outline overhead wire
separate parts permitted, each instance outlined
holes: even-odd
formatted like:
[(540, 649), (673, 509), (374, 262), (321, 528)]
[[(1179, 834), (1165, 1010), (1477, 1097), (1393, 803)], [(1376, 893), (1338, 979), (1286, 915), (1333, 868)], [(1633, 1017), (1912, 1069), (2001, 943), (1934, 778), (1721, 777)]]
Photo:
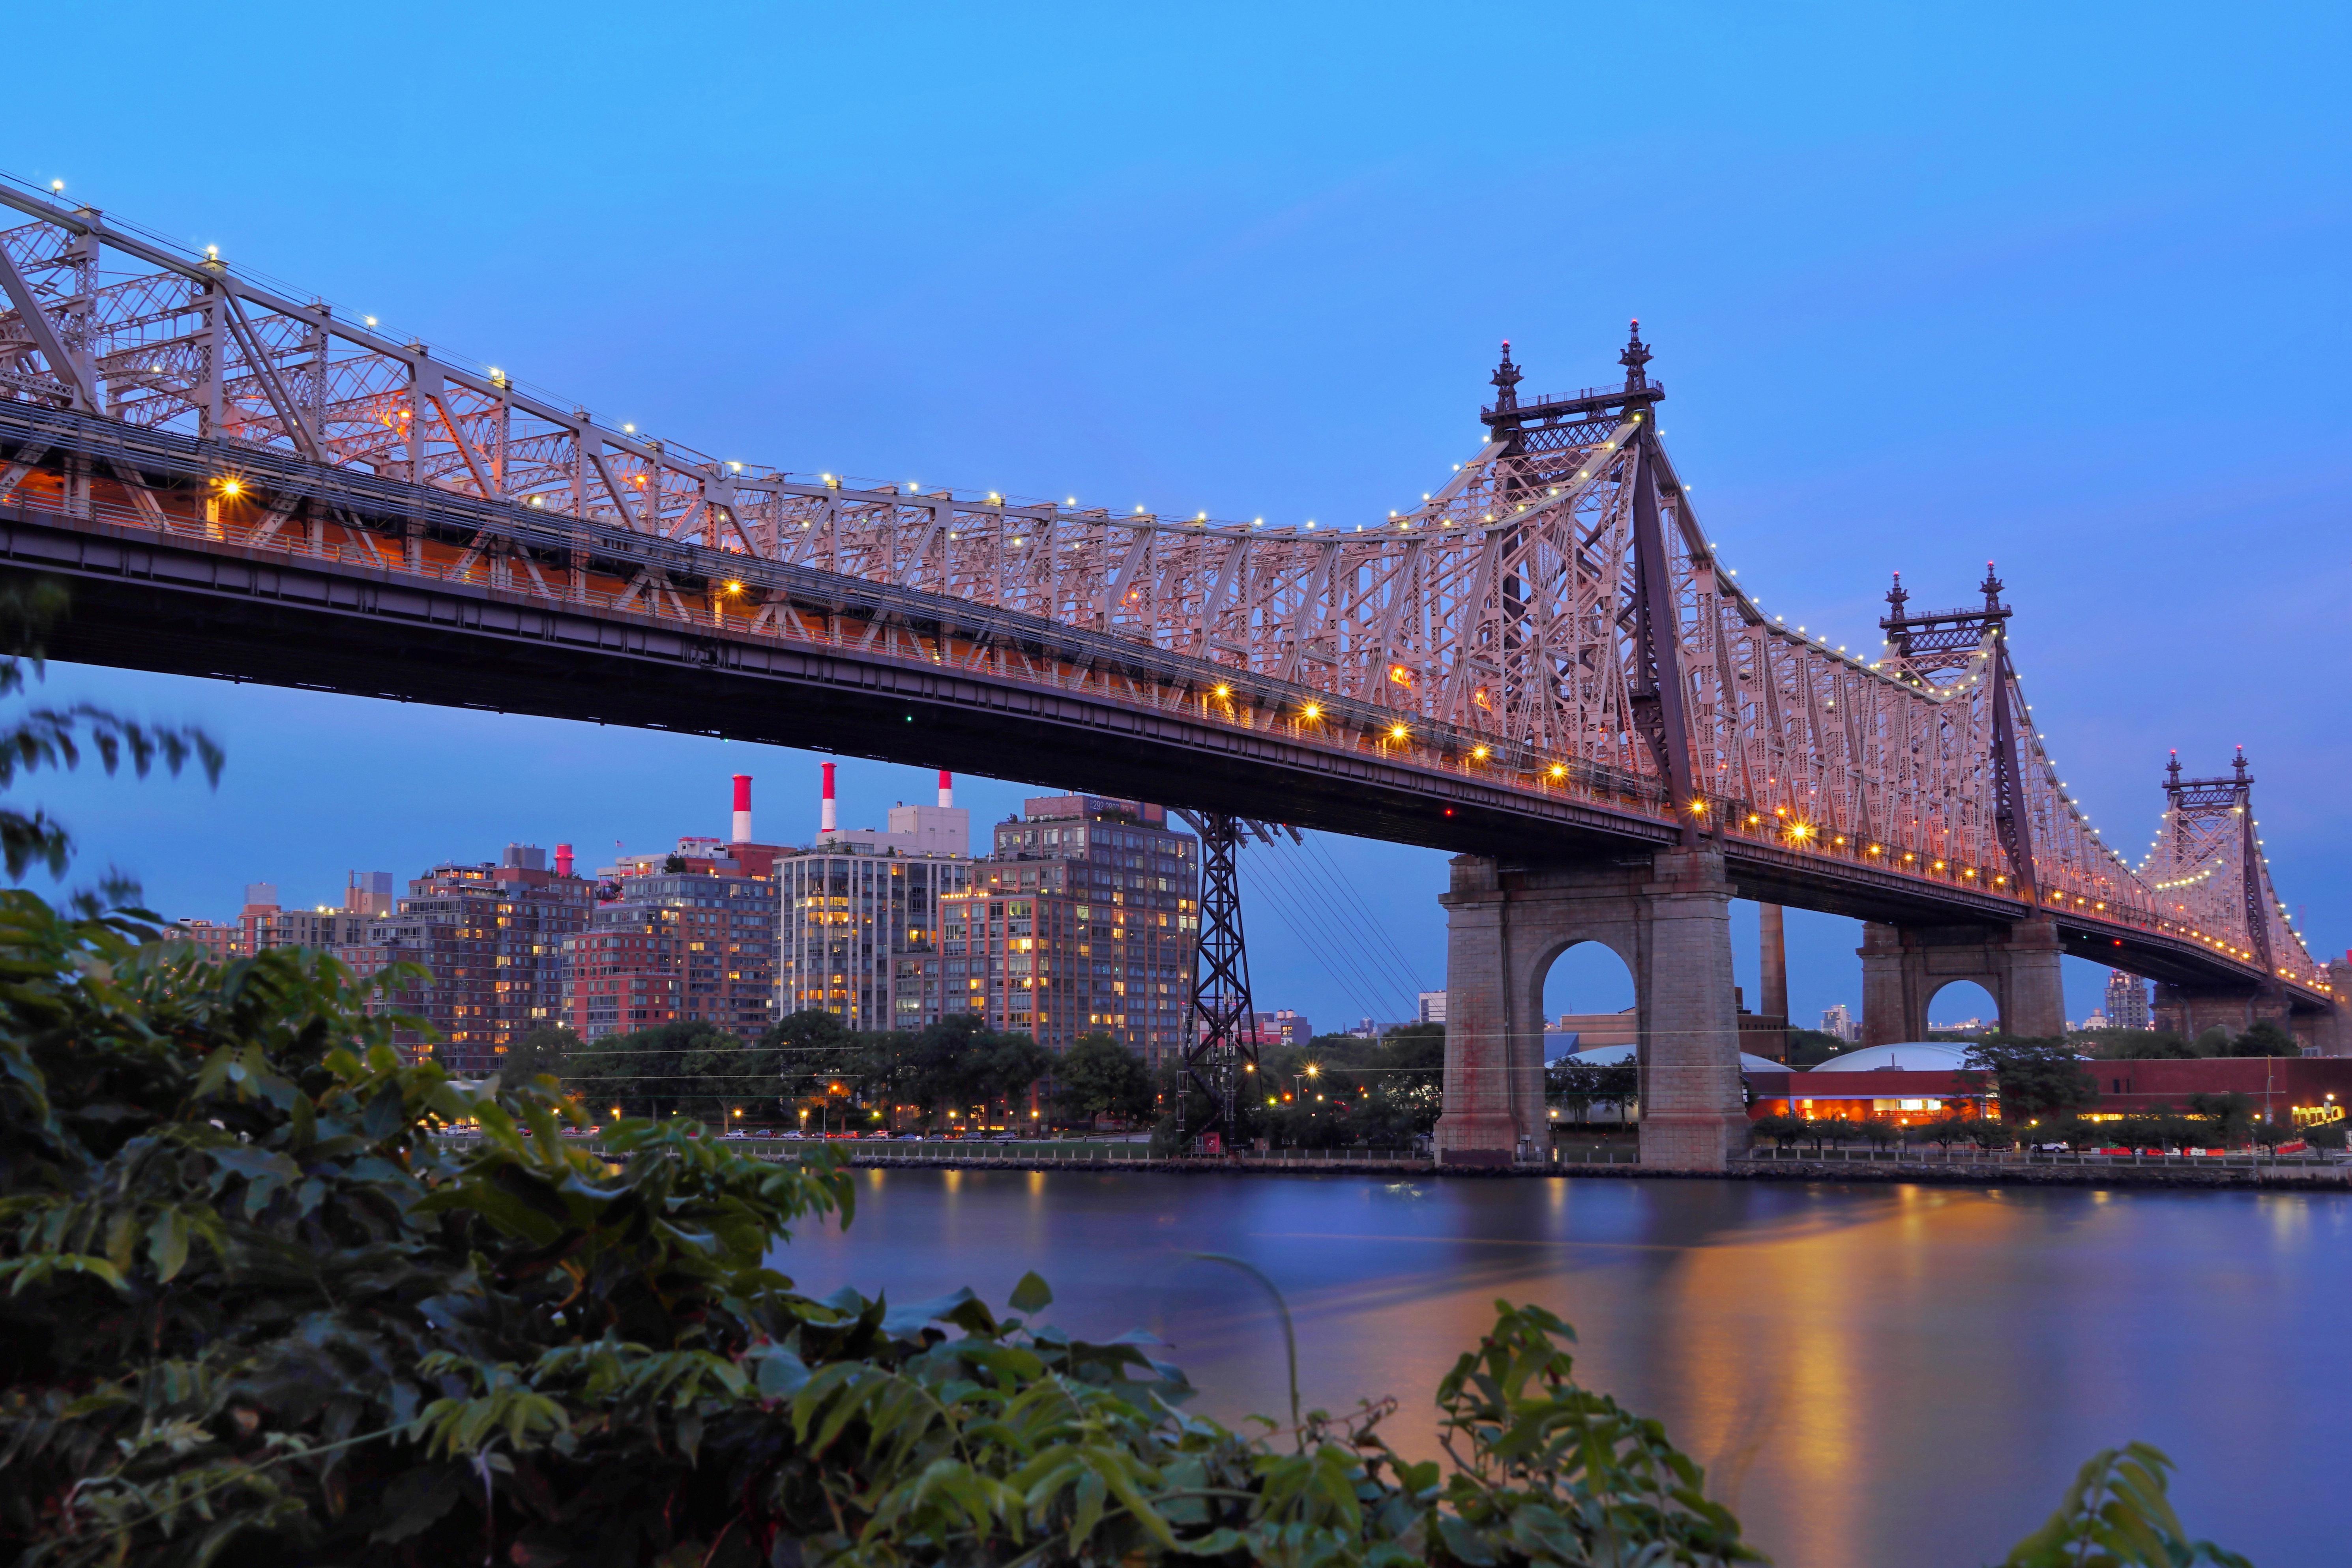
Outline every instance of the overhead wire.
[(1380, 963), (1362, 950), (1360, 940), (1346, 938), (1327, 921), (1315, 918), (1317, 904), (1311, 890), (1302, 890), (1293, 883), (1294, 864), (1286, 855), (1269, 853), (1244, 862), (1258, 873), (1251, 878), (1259, 894), (1273, 906), (1285, 926), (1370, 1017), (1394, 1011), (1396, 992), (1378, 977)]
[(1305, 846), (1312, 856), (1319, 858), (1329, 883), (1337, 887), (1351, 903), (1362, 917), (1366, 927), (1395, 963), (1399, 971), (1408, 977), (1416, 991), (1433, 988), (1423, 984), (1423, 977), (1419, 965), (1398, 946), (1391, 935), (1387, 924), (1379, 919), (1353, 879), (1332, 854), (1325, 839), (1328, 836), (1310, 833), (1305, 835)]
[(1379, 1011), (1377, 1005), (1366, 1007), (1367, 998), (1378, 996), (1378, 989), (1354, 964), (1352, 956), (1338, 945), (1318, 939), (1312, 924), (1293, 904), (1286, 889), (1280, 888), (1265, 867), (1275, 858), (1270, 854), (1250, 863), (1261, 873), (1249, 879), (1264, 903), (1272, 905), (1277, 919), (1292, 937), (1368, 1016)]
[(1320, 912), (1329, 923), (1328, 940), (1344, 936), (1344, 948), (1369, 979), (1369, 988), (1380, 1001), (1380, 1009), (1400, 1019), (1411, 1016), (1417, 1010), (1410, 989), (1400, 989), (1391, 965), (1366, 938), (1361, 927), (1349, 921), (1347, 906), (1328, 884), (1329, 880), (1310, 864), (1285, 857), (1277, 871), (1292, 898), (1307, 910)]

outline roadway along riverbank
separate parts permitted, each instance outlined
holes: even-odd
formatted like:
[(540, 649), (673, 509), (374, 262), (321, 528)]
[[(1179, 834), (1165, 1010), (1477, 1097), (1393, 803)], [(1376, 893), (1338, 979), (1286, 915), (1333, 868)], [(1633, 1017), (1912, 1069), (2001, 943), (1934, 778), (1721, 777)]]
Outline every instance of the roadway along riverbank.
[(2138, 1164), (2066, 1160), (1742, 1159), (1720, 1173), (1667, 1170), (1621, 1162), (1526, 1162), (1508, 1166), (1437, 1167), (1425, 1158), (1349, 1158), (1342, 1156), (1235, 1156), (1220, 1159), (1100, 1158), (979, 1150), (950, 1155), (852, 1154), (853, 1167), (1125, 1172), (1205, 1176), (1252, 1174), (1341, 1174), (1409, 1178), (1507, 1179), (1528, 1177), (1702, 1179), (1788, 1182), (1853, 1182), (1989, 1186), (2352, 1190), (2352, 1167), (2326, 1163), (2245, 1162), (2204, 1159)]

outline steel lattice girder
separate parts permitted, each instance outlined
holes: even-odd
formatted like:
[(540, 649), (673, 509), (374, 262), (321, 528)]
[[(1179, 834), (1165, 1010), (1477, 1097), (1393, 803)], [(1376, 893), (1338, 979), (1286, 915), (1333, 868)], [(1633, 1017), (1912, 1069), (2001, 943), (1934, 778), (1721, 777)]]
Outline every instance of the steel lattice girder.
[[(0, 400), (95, 413), (132, 429), (204, 438), (484, 504), (481, 569), (502, 584), (561, 599), (579, 565), (560, 541), (564, 521), (644, 538), (650, 549), (623, 606), (690, 621), (703, 612), (662, 562), (658, 541), (824, 573), (1114, 639), (1198, 673), (1202, 705), (1229, 704), (1237, 723), (1341, 727), (1529, 790), (1567, 791), (1891, 871), (2015, 893), (2020, 878), (2002, 844), (1992, 687), (2004, 681), (2020, 745), (2018, 800), (2037, 904), (2154, 922), (2314, 989), (2325, 982), (2282, 915), (2258, 852), (2166, 835), (2150, 864), (2136, 870), (2100, 841), (2060, 781), (1990, 622), (1971, 652), (1944, 648), (1934, 669), (1848, 654), (1766, 615), (1717, 558), (1651, 420), (1660, 387), (1497, 434), (1423, 503), (1362, 529), (1262, 528), (842, 481), (717, 458), (563, 408), (490, 368), (457, 364), (101, 216), (2, 186), (0, 199), (32, 220), (1, 234)], [(1659, 514), (1672, 618), (1646, 662), (1637, 643), (1636, 493), (1645, 469)], [(1675, 679), (1690, 779), (1678, 792), (1641, 726), (1646, 664)], [(33, 465), (23, 453), (0, 476), (0, 499)], [(552, 532), (499, 522), (518, 510)], [(125, 480), (155, 527), (163, 512)]]

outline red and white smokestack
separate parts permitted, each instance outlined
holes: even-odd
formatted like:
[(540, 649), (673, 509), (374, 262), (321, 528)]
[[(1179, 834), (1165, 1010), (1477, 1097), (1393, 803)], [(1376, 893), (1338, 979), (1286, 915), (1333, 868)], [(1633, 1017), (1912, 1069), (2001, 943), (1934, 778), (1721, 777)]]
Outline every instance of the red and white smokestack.
[(751, 842), (752, 828), (751, 798), (752, 776), (738, 774), (732, 776), (733, 792), (731, 841), (738, 844)]
[(835, 763), (826, 762), (822, 765), (821, 831), (831, 833), (837, 830), (837, 821), (835, 797)]
[(940, 808), (948, 809), (953, 807), (952, 774), (945, 768), (939, 771), (938, 785), (938, 804)]
[(572, 876), (574, 861), (572, 847), (570, 843), (559, 843), (555, 849), (555, 871), (557, 875), (566, 877)]

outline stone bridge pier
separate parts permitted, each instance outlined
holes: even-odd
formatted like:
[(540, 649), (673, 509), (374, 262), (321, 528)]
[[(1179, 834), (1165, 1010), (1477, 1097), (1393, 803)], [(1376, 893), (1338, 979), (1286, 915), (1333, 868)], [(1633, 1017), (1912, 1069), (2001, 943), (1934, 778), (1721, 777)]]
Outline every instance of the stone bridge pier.
[(2151, 1020), (2155, 1028), (2178, 1034), (2181, 1039), (2192, 1041), (2209, 1029), (2219, 1027), (2233, 1036), (2250, 1030), (2257, 1019), (2264, 1019), (2291, 1028), (2290, 1013), (2284, 996), (2265, 996), (2251, 987), (2230, 988), (2207, 988), (2159, 983), (2155, 989)]
[(2001, 1030), (2016, 1037), (2063, 1038), (2066, 1023), (2061, 965), (2062, 943), (2053, 919), (2042, 915), (2004, 926), (1864, 925), (1864, 944), (1858, 951), (1864, 969), (1863, 1044), (1866, 1046), (1927, 1039), (1929, 1003), (1938, 991), (1957, 980), (1979, 984), (1996, 1000)]
[(1621, 957), (1634, 979), (1639, 1047), (1642, 1163), (1679, 1168), (1717, 1169), (1748, 1145), (1740, 1081), (1728, 915), (1732, 894), (1718, 851), (1675, 849), (1625, 863), (1511, 865), (1475, 855), (1454, 859), (1451, 889), (1441, 900), (1448, 916), (1446, 1048), (1443, 1113), (1433, 1145), (1440, 1165), (1498, 1164), (1549, 1149), (1549, 1131), (1543, 1091), (1543, 981), (1556, 957), (1579, 942), (1599, 942)]
[(2333, 1057), (2352, 1056), (2352, 959), (2338, 958), (2326, 965), (2332, 1001), (2318, 1007), (2293, 998), (2284, 988), (2227, 988), (2160, 983), (2156, 986), (2151, 1021), (2156, 1029), (2170, 1031), (2189, 1041), (2217, 1026), (2233, 1036), (2245, 1032), (2260, 1020), (2271, 1020), (2292, 1032), (2307, 1053)]

